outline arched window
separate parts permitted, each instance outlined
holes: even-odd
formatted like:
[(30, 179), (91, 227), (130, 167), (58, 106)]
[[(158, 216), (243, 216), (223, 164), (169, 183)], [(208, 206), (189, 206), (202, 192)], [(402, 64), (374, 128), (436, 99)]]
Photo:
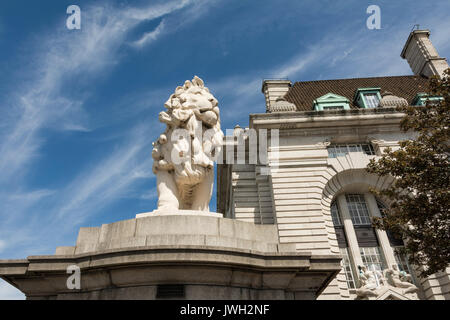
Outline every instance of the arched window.
[[(398, 265), (399, 269), (413, 275), (412, 270), (408, 264), (406, 257), (398, 252), (398, 248), (403, 246), (403, 242), (389, 235), (383, 235), (384, 231), (376, 231), (372, 224), (372, 216), (377, 216), (383, 213), (386, 207), (370, 193), (347, 193), (338, 195), (338, 200), (333, 201), (330, 208), (331, 217), (333, 222), (338, 243), (342, 259), (341, 263), (347, 282), (348, 288), (352, 289), (356, 288), (356, 279), (358, 279), (358, 264), (362, 264), (368, 269), (374, 271), (382, 271), (388, 267), (386, 263), (386, 258), (383, 254), (389, 254), (389, 261), (395, 261)], [(378, 275), (375, 275), (379, 284)], [(382, 241), (377, 237), (381, 236)]]
[[(367, 203), (365, 194), (354, 193), (350, 193), (344, 195), (340, 203), (334, 201), (331, 207), (331, 214), (335, 229), (338, 242), (343, 259), (341, 263), (346, 276), (349, 289), (355, 288), (355, 280), (357, 277), (357, 265), (360, 263), (355, 263), (355, 258), (348, 253), (358, 254), (355, 246), (351, 251), (349, 247), (353, 244), (347, 242), (348, 237), (347, 232), (353, 232), (353, 239), (357, 238), (355, 245), (359, 250), (360, 261), (370, 270), (374, 271), (376, 270), (381, 271), (386, 268), (385, 260), (380, 249), (380, 245), (374, 228), (372, 227), (371, 214)], [(339, 204), (346, 207), (340, 209), (346, 209), (346, 216), (340, 212)], [(351, 227), (347, 224), (344, 228), (344, 222), (347, 218), (351, 223)]]

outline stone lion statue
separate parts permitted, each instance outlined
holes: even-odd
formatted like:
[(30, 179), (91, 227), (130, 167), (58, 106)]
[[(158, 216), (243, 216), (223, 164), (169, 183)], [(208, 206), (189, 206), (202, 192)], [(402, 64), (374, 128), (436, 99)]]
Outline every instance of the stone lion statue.
[(187, 80), (183, 86), (178, 86), (164, 105), (167, 110), (159, 113), (159, 120), (166, 124), (166, 129), (153, 144), (152, 157), (154, 161), (153, 170), (157, 178), (158, 210), (188, 210), (209, 211), (209, 203), (212, 195), (214, 175), (214, 160), (220, 154), (224, 136), (221, 130), (218, 102), (205, 86), (203, 81), (196, 76), (191, 81)]

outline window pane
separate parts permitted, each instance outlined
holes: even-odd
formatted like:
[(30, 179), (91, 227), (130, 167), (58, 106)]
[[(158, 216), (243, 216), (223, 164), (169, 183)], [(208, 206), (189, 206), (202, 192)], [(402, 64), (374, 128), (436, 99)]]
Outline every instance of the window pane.
[[(400, 253), (399, 251), (394, 249), (394, 253), (395, 259), (397, 263), (399, 270), (407, 273), (411, 275), (412, 279), (411, 279), (414, 284), (415, 284), (415, 280), (413, 276), (413, 271), (409, 264), (406, 256), (405, 255)], [(396, 247), (399, 248), (401, 247)]]
[(333, 110), (340, 109), (344, 109), (344, 106), (342, 105), (338, 106), (324, 106), (323, 109), (326, 110)]
[(346, 144), (342, 145), (333, 145), (328, 147), (329, 158), (333, 158), (343, 156), (351, 152), (363, 152), (368, 155), (373, 155), (375, 154), (373, 148), (370, 144), (353, 144), (349, 145)]
[(365, 154), (370, 155), (375, 155), (375, 153), (371, 144), (362, 144), (364, 145), (360, 145), (362, 146), (362, 150)]
[(340, 253), (342, 257), (341, 264), (343, 270), (346, 277), (347, 284), (349, 289), (353, 289), (355, 288), (355, 284), (353, 275), (353, 271), (351, 265), (348, 253), (347, 248), (340, 248)]
[[(403, 240), (403, 239), (396, 234), (393, 234), (390, 230), (386, 230), (386, 233), (391, 247), (400, 247), (404, 245)], [(386, 213), (386, 206), (378, 199), (376, 199), (376, 202), (382, 217), (385, 217)]]
[(329, 148), (328, 146), (328, 154), (330, 158), (336, 158), (337, 154), (336, 155), (336, 150), (334, 146), (330, 146)]
[[(386, 267), (385, 263), (380, 253), (379, 247), (360, 247), (360, 252), (361, 256), (364, 266), (369, 270), (373, 271), (379, 271), (382, 275), (382, 270), (387, 268)], [(377, 285), (380, 285), (380, 281), (379, 277), (376, 272), (375, 273), (375, 277), (377, 281)]]
[(375, 108), (378, 106), (379, 102), (378, 95), (375, 93), (366, 93), (365, 95), (364, 93), (365, 104), (367, 108)]
[(336, 201), (332, 203), (331, 208), (331, 213), (332, 219), (334, 226), (341, 226), (342, 224), (340, 217), (340, 215)]
[(348, 208), (352, 221), (354, 225), (370, 225), (371, 223), (369, 212), (366, 205), (364, 196), (360, 194), (347, 194), (346, 199)]
[(358, 146), (356, 145), (349, 145), (348, 149), (350, 153), (351, 152), (357, 152), (361, 150), (358, 150)]

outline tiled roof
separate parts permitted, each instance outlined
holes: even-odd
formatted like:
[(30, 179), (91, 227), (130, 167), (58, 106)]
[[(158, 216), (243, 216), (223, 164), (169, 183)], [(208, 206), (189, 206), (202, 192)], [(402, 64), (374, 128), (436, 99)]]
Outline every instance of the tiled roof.
[(410, 104), (418, 92), (426, 92), (428, 87), (428, 79), (420, 76), (390, 76), (388, 77), (358, 78), (350, 79), (325, 80), (313, 81), (297, 82), (293, 85), (285, 96), (286, 101), (293, 103), (297, 106), (298, 111), (309, 111), (313, 109), (313, 101), (318, 98), (326, 94), (331, 92), (338, 95), (344, 96), (350, 100), (350, 108), (358, 108), (358, 106), (353, 104), (354, 97), (355, 93), (358, 88), (366, 88), (381, 87), (381, 94), (385, 91), (391, 92), (394, 96), (405, 98)]

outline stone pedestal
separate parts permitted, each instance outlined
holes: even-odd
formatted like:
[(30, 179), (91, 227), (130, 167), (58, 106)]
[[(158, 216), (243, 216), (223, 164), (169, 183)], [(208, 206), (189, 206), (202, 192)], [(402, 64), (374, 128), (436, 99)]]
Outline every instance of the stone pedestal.
[[(340, 258), (335, 255), (313, 255), (309, 252), (298, 252), (293, 245), (279, 243), (277, 225), (260, 225), (221, 217), (216, 214), (183, 214), (177, 212), (173, 214), (145, 214), (136, 219), (126, 220), (91, 228), (81, 228), (75, 247), (57, 247), (55, 255), (31, 256), (22, 260), (0, 260), (0, 276), (26, 294), (28, 299), (148, 299), (165, 298), (188, 299), (315, 299), (340, 270)], [(81, 289), (68, 289), (66, 283), (69, 276), (67, 268), (73, 265), (79, 266), (81, 274)]]

